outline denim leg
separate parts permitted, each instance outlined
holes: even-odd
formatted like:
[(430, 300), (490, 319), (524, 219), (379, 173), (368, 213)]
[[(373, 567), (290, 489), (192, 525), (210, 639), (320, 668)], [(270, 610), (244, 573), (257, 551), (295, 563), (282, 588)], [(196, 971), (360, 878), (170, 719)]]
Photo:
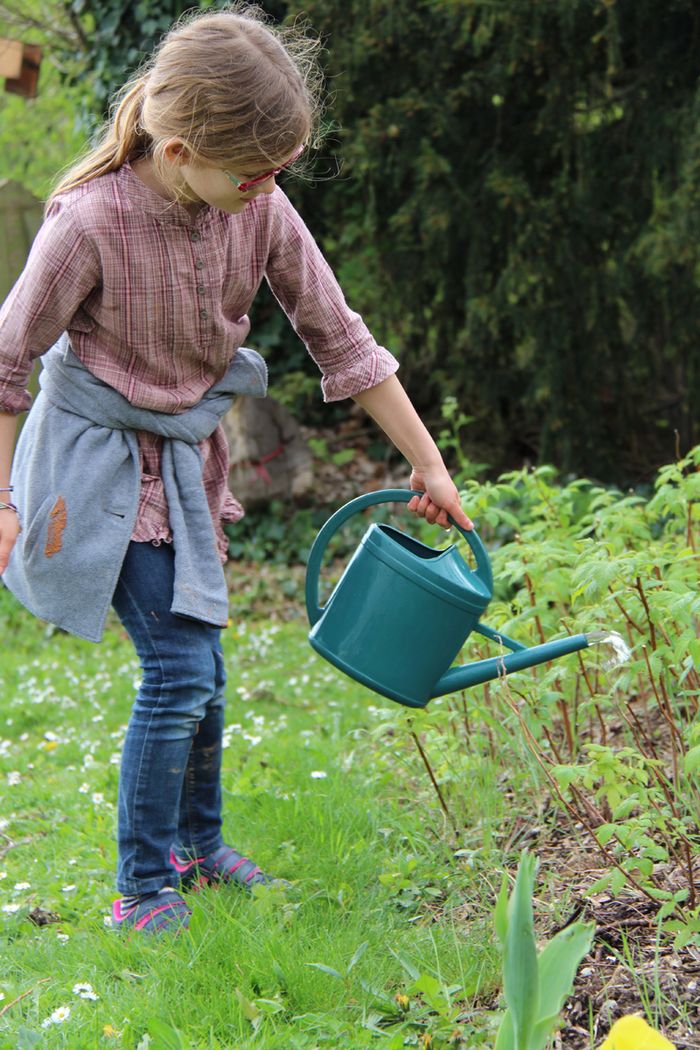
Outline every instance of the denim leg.
[(225, 700), (224, 689), (226, 678), (222, 651), (214, 651), (216, 692), (207, 707), (205, 716), (200, 723), (193, 739), (182, 788), (179, 811), (179, 823), (175, 849), (179, 856), (200, 857), (214, 851), (221, 843), (221, 774)]
[(118, 812), (118, 890), (126, 894), (152, 892), (172, 883), (174, 873), (169, 861), (170, 847), (183, 835), (183, 822), (189, 839), (183, 845), (208, 852), (221, 845), (221, 800), (220, 775), (225, 675), (218, 628), (171, 614), (175, 555), (168, 544), (130, 543), (113, 600), (114, 608), (133, 642), (141, 664), (142, 678), (127, 730), (121, 765)]

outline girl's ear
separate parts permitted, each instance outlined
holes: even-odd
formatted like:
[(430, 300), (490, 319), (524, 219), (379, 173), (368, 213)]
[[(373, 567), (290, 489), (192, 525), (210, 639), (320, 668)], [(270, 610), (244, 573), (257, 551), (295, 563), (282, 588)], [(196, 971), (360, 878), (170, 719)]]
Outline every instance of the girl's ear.
[(191, 163), (191, 152), (188, 146), (180, 139), (176, 138), (172, 138), (165, 143), (163, 147), (163, 158), (172, 164), (178, 165)]

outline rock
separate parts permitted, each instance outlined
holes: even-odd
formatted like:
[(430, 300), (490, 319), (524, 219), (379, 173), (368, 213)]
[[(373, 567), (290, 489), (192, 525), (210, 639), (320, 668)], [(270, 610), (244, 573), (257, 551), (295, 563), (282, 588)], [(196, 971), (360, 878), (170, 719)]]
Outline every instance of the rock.
[(265, 506), (273, 499), (300, 500), (311, 490), (313, 483), (313, 462), (312, 455), (298, 425), (286, 408), (272, 398), (239, 397), (233, 407), (222, 421), (229, 441), (230, 461), (229, 485), (234, 495), (248, 509)]

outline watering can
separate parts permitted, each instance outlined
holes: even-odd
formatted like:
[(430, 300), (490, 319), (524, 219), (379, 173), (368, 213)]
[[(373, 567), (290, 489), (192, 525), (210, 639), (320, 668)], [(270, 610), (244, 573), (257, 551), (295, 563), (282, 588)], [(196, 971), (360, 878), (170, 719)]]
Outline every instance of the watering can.
[[(410, 708), (424, 708), (430, 699), (470, 687), (581, 650), (589, 645), (589, 636), (582, 633), (529, 648), (480, 622), (493, 593), (493, 578), (488, 554), (476, 531), (464, 530), (450, 519), (467, 541), (475, 558), (475, 569), (470, 568), (454, 545), (438, 551), (386, 524), (370, 525), (324, 608), (319, 607), (318, 584), (323, 555), (333, 534), (355, 514), (376, 503), (407, 502), (419, 493), (402, 489), (388, 489), (362, 495), (343, 506), (324, 524), (311, 547), (306, 576), (306, 605), (311, 628), (309, 639), (313, 648), (334, 666), (374, 691)], [(457, 667), (451, 666), (472, 630), (511, 652)]]

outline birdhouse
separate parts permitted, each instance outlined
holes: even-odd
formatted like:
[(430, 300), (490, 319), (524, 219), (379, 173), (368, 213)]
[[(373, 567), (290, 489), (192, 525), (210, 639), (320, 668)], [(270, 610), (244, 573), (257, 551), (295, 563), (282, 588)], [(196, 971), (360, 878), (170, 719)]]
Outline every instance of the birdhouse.
[(0, 78), (5, 78), (5, 90), (29, 98), (36, 98), (41, 58), (41, 50), (40, 46), (0, 37)]

